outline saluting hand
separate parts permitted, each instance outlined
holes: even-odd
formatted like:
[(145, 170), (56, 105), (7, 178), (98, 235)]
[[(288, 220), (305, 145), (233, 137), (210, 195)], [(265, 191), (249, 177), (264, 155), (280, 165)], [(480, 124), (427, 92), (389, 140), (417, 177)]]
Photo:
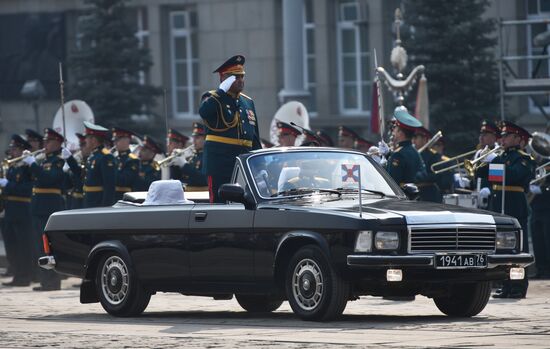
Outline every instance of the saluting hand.
[(219, 88), (226, 92), (230, 89), (233, 83), (235, 82), (236, 78), (234, 75), (232, 75), (230, 76), (220, 83)]

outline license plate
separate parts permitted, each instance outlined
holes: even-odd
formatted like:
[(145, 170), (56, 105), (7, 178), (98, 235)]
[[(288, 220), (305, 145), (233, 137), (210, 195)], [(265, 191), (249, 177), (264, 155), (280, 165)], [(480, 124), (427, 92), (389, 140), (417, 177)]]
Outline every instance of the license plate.
[(485, 254), (475, 253), (471, 254), (438, 254), (435, 256), (436, 264), (435, 262), (436, 268), (454, 269), (453, 268), (487, 268), (487, 258)]

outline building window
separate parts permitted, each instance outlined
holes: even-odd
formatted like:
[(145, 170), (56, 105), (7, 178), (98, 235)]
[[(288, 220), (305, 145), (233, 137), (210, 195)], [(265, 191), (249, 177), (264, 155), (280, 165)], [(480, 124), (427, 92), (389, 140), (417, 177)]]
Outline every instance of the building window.
[[(539, 34), (550, 30), (550, 24), (546, 23), (532, 23), (526, 25), (527, 45), (527, 55), (547, 55), (549, 54), (548, 50), (545, 51), (543, 46), (534, 46), (533, 41), (534, 37)], [(549, 59), (538, 59), (536, 60), (531, 59), (527, 60), (528, 72), (528, 78), (550, 78), (550, 73), (549, 69), (550, 61)], [(550, 12), (550, 0), (528, 0), (528, 14), (527, 19), (547, 19)], [(546, 112), (550, 112), (550, 97), (543, 95), (533, 96), (537, 101), (544, 108)], [(532, 113), (540, 113), (540, 111), (530, 97), (529, 99), (529, 111)]]
[(315, 28), (314, 21), (314, 15), (313, 0), (305, 0), (304, 3), (304, 67), (304, 74), (305, 88), (310, 92), (309, 102), (307, 106), (308, 114), (311, 116), (316, 116), (317, 112), (316, 89), (315, 60), (315, 36), (314, 32)]
[(197, 36), (193, 29), (194, 27), (194, 16), (192, 12), (188, 11), (176, 11), (170, 13), (170, 35), (171, 57), (172, 95), (172, 105), (174, 112), (175, 118), (194, 118), (197, 114), (197, 102), (199, 94), (198, 67), (198, 57)]
[(354, 0), (342, 0), (338, 2), (337, 15), (337, 46), (339, 98), (339, 108), (341, 113), (347, 115), (370, 115), (371, 90), (371, 71), (374, 69), (370, 63), (370, 58), (367, 27), (365, 22), (360, 17), (361, 13), (359, 3)]

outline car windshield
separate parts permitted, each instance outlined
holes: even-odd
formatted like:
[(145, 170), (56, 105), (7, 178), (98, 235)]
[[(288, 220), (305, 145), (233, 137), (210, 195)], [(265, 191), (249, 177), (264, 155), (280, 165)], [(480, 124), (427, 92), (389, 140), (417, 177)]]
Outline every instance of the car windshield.
[(349, 152), (323, 151), (289, 151), (277, 153), (258, 154), (250, 157), (248, 163), (250, 170), (253, 175), (256, 188), (262, 198), (273, 198), (297, 195), (305, 195), (317, 192), (330, 194), (357, 193), (360, 181), (363, 193), (384, 196), (395, 196), (400, 194), (379, 171), (364, 155)]

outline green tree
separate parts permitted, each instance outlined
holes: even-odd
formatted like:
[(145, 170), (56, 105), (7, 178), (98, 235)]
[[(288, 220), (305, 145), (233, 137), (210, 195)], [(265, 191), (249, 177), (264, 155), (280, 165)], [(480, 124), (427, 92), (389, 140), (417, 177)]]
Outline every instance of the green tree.
[(498, 101), (498, 74), (495, 57), (496, 38), (495, 34), (496, 24), (494, 20), (481, 17), (490, 4), (489, 0), (460, 0), (452, 1), (430, 0), (404, 0), (404, 20), (409, 29), (409, 36), (403, 41), (410, 57), (410, 67), (420, 64), (425, 65), (428, 82), (430, 105), (430, 126), (435, 130), (442, 130), (447, 141), (447, 152), (455, 153), (470, 149), (477, 143), (477, 137), (481, 120), (485, 118), (497, 119)]
[[(131, 115), (152, 115), (151, 110), (155, 103), (155, 97), (161, 93), (160, 89), (140, 82), (140, 74), (148, 71), (152, 64), (149, 49), (140, 46), (139, 41), (135, 35), (135, 29), (128, 22), (129, 15), (125, 0), (85, 0), (86, 4), (90, 5), (90, 9), (82, 18), (79, 24), (80, 44), (70, 55), (69, 62), (70, 80), (69, 97), (82, 99), (88, 103), (94, 112), (97, 123), (108, 127), (126, 125), (131, 122)], [(138, 133), (151, 125), (133, 125)]]

